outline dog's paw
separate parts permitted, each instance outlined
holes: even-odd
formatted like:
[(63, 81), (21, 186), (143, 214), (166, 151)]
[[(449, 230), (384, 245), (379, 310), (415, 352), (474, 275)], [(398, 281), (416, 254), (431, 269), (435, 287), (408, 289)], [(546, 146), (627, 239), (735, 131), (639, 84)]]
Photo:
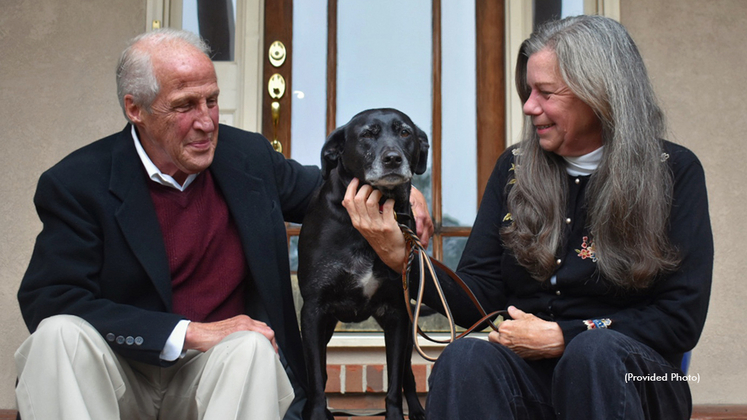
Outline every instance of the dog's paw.
[(410, 420), (425, 420), (426, 416), (424, 411), (420, 410), (421, 411), (413, 412), (409, 413), (407, 417)]
[(422, 406), (419, 400), (412, 398), (407, 398), (409, 414), (407, 416), (409, 420), (425, 420), (426, 417), (424, 408)]
[(303, 417), (304, 420), (335, 420), (334, 416), (327, 408), (323, 409), (309, 410), (304, 410)]

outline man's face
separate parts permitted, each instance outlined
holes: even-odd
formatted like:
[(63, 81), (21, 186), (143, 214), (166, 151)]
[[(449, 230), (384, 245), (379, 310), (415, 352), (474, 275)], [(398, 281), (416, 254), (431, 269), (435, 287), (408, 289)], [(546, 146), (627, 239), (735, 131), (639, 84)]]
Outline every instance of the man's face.
[(218, 137), (218, 124), (219, 118), (218, 97), (219, 91), (216, 75), (212, 61), (199, 50), (187, 44), (164, 47), (152, 55), (154, 71), (160, 85), (160, 91), (153, 103), (150, 112), (132, 102), (132, 98), (125, 97), (127, 111), (131, 121), (136, 125), (142, 146), (150, 158), (162, 173), (170, 175), (179, 183), (183, 183), (188, 175), (203, 171), (209, 167), (213, 159)]

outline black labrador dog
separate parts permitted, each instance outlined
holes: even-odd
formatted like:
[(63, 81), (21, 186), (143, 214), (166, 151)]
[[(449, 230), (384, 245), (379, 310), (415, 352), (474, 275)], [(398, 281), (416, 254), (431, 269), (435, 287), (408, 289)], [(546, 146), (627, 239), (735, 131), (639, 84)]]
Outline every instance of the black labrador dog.
[(426, 169), (429, 144), (427, 137), (404, 113), (393, 109), (372, 109), (357, 114), (345, 125), (331, 133), (322, 149), (322, 171), (325, 181), (310, 205), (300, 231), (298, 276), (300, 290), (304, 301), (301, 313), (301, 326), (309, 380), (309, 394), (303, 417), (310, 420), (334, 419), (327, 407), (324, 393), (326, 381), (326, 348), (338, 322), (360, 322), (373, 317), (383, 329), (385, 338), (388, 384), (386, 399), (386, 420), (403, 420), (402, 390), (407, 400), (410, 419), (425, 419), (424, 411), (417, 397), (414, 376), (411, 369), (412, 342), (409, 319), (403, 296), (401, 275), (385, 265), (353, 225), (342, 202), (348, 184), (355, 177), (381, 191), (384, 199), (393, 198), (400, 223), (406, 223), (414, 230), (409, 198), (412, 174), (422, 174)]

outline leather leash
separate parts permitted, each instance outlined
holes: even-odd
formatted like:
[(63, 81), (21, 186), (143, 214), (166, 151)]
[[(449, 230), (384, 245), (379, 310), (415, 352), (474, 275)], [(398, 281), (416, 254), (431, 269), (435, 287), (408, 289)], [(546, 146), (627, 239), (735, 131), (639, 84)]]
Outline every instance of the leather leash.
[[(414, 349), (426, 360), (433, 361), (437, 359), (425, 354), (418, 342), (417, 337), (419, 335), (431, 342), (442, 344), (449, 344), (471, 333), (479, 326), (487, 322), (493, 330), (498, 331), (498, 327), (491, 320), (498, 315), (503, 315), (504, 319), (508, 318), (507, 310), (499, 310), (488, 314), (484, 309), (468, 286), (450, 269), (438, 261), (428, 256), (424, 247), (416, 234), (406, 225), (398, 223), (400, 229), (405, 237), (408, 259), (402, 271), (402, 280), (406, 307), (412, 324)], [(450, 333), (450, 340), (437, 340), (430, 337), (420, 329), (418, 324), (424, 291), (425, 281), (425, 268), (427, 268), (437, 291), (449, 323)], [(435, 272), (434, 265), (442, 270), (463, 289), (482, 316), (482, 318), (457, 336), (455, 324), (451, 311)], [(420, 272), (418, 295), (416, 301), (414, 314), (410, 305), (411, 301), (408, 284), (408, 279), (415, 256), (417, 250)]]

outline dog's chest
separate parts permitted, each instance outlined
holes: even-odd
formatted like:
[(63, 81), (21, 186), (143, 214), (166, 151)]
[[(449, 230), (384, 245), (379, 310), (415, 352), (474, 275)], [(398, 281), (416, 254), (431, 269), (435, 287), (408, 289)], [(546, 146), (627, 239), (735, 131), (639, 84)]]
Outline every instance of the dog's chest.
[(366, 299), (371, 299), (379, 288), (382, 281), (379, 277), (374, 274), (372, 265), (365, 271), (357, 273), (351, 273), (355, 287), (355, 289), (359, 290)]
[(384, 316), (383, 312), (390, 310), (389, 299), (384, 297), (391, 295), (388, 278), (385, 274), (378, 273), (373, 264), (363, 264), (359, 261), (349, 264), (340, 274), (335, 282), (333, 298), (326, 301), (328, 309), (332, 313), (342, 322), (360, 322), (372, 316)]

